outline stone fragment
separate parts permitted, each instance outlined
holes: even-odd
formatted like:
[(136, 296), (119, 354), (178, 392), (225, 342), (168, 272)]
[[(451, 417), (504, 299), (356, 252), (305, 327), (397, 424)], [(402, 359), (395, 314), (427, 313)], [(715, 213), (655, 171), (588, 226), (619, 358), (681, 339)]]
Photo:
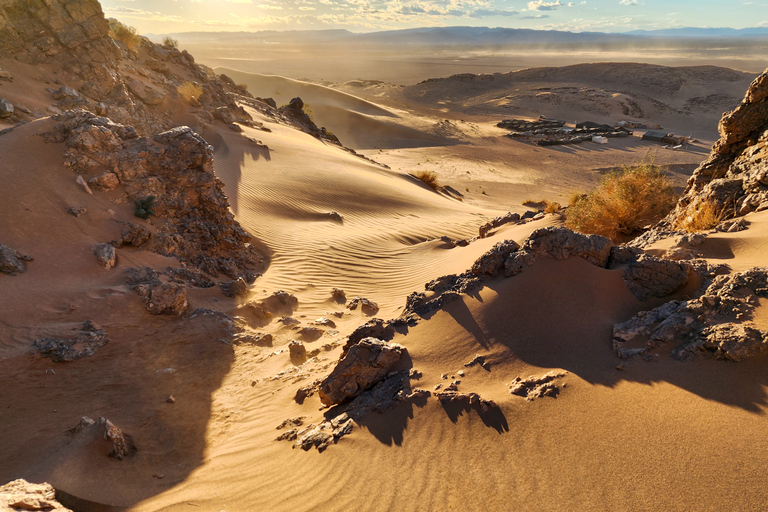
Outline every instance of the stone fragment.
[(379, 309), (378, 305), (374, 302), (368, 299), (361, 297), (356, 297), (349, 302), (346, 307), (351, 310), (356, 310), (359, 306), (362, 312), (367, 315), (371, 316), (377, 313)]
[(529, 401), (545, 396), (556, 397), (559, 393), (559, 388), (555, 385), (554, 381), (565, 376), (568, 372), (558, 372), (552, 371), (542, 376), (530, 376), (525, 379), (518, 377), (515, 378), (510, 385), (509, 393), (523, 397)]
[(112, 449), (109, 453), (108, 456), (121, 461), (134, 455), (137, 451), (134, 443), (130, 435), (126, 434), (109, 420), (102, 417), (99, 421), (104, 428), (104, 439), (112, 443)]
[(0, 244), (0, 273), (11, 275), (15, 275), (26, 271), (24, 261), (32, 261), (33, 258), (29, 256), (23, 255), (15, 250), (3, 244)]
[(86, 208), (81, 206), (72, 206), (67, 209), (67, 213), (77, 218), (87, 212)]
[(13, 511), (39, 511), (62, 512), (72, 512), (72, 510), (61, 505), (55, 498), (55, 489), (48, 483), (37, 484), (28, 482), (23, 479), (17, 479), (4, 485), (0, 486), (0, 510), (12, 512)]
[(112, 190), (116, 188), (121, 184), (116, 174), (111, 172), (106, 172), (102, 174), (93, 178), (88, 181), (89, 186), (93, 189), (108, 191)]
[(288, 345), (289, 352), (291, 361), (297, 365), (303, 364), (307, 358), (307, 352), (306, 348), (302, 342), (297, 340), (292, 340)]
[(94, 250), (94, 253), (97, 257), (102, 266), (107, 270), (113, 268), (116, 264), (116, 254), (114, 246), (110, 244), (106, 243), (101, 243), (103, 244), (98, 244)]
[(136, 247), (140, 246), (147, 242), (151, 237), (151, 232), (147, 227), (135, 223), (125, 222), (121, 231), (121, 239), (119, 243), (120, 246), (130, 245)]
[(13, 105), (9, 101), (4, 98), (0, 98), (0, 119), (11, 117), (15, 113), (15, 109)]
[(32, 345), (31, 351), (49, 359), (56, 363), (73, 361), (85, 357), (93, 355), (96, 351), (108, 343), (109, 339), (104, 331), (96, 326), (89, 320), (84, 322), (78, 331), (74, 334), (63, 335), (53, 338), (40, 338), (35, 340)]
[(219, 282), (218, 284), (222, 291), (225, 296), (230, 297), (246, 297), (248, 294), (248, 286), (245, 281), (242, 277), (235, 280), (226, 282)]
[(89, 186), (81, 175), (78, 175), (75, 180), (75, 182), (83, 188), (85, 192), (89, 194), (90, 195), (94, 194), (93, 193)]

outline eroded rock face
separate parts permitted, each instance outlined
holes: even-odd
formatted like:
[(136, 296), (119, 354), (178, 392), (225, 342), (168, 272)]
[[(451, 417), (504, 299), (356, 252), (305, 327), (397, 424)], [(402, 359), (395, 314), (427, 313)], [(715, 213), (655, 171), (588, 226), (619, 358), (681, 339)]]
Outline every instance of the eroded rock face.
[(473, 274), (477, 275), (482, 274), (494, 276), (504, 269), (505, 262), (510, 255), (518, 250), (521, 247), (513, 240), (506, 240), (496, 244), (493, 248), (480, 257), (473, 265), (471, 270)]
[[(55, 117), (57, 123), (52, 130), (44, 135), (46, 141), (64, 143), (67, 147), (65, 165), (80, 173), (96, 173), (104, 177), (104, 168), (120, 182), (131, 201), (154, 197), (152, 213), (163, 220), (148, 246), (149, 250), (194, 265), (212, 276), (222, 273), (235, 279), (247, 273), (249, 269), (259, 265), (262, 258), (250, 245), (251, 238), (234, 219), (220, 181), (213, 172), (212, 148), (198, 135), (186, 126), (161, 133), (151, 138), (139, 137), (134, 129), (81, 110), (74, 110)], [(129, 231), (123, 235), (123, 243), (141, 244), (149, 238), (148, 230), (129, 226)]]
[(386, 376), (399, 361), (405, 351), (404, 347), (397, 344), (387, 343), (374, 338), (366, 338), (350, 348), (346, 355), (342, 358), (331, 373), (320, 384), (319, 395), (323, 404), (328, 405), (338, 404), (346, 400), (357, 396)]
[(55, 489), (48, 483), (37, 484), (28, 482), (23, 479), (18, 479), (1, 486), (0, 487), (0, 510), (7, 511), (41, 511), (64, 512), (72, 512), (71, 509), (65, 507), (58, 502), (55, 498)]
[(495, 218), (479, 227), (479, 238), (486, 238), (492, 230), (505, 224), (514, 222), (518, 222), (521, 220), (521, 216), (516, 213), (509, 212), (505, 215), (500, 217)]
[(700, 205), (707, 202), (714, 204), (717, 210), (725, 212), (729, 216), (742, 216), (752, 211), (768, 209), (768, 130), (768, 72), (764, 72), (751, 84), (741, 104), (734, 110), (725, 114), (719, 124), (720, 139), (716, 142), (708, 159), (699, 166), (689, 180), (685, 191), (674, 211), (659, 224), (656, 229), (668, 229), (695, 212)]
[(640, 254), (634, 262), (628, 265), (623, 274), (624, 281), (628, 288), (639, 300), (646, 300), (652, 297), (666, 297), (681, 288), (687, 283), (689, 276), (689, 268), (675, 261), (655, 257), (645, 254)]
[(116, 255), (115, 248), (111, 244), (103, 243), (104, 244), (99, 244), (95, 247), (94, 252), (100, 264), (107, 270), (113, 268), (116, 264)]
[(760, 298), (768, 298), (768, 268), (755, 268), (741, 273), (717, 276), (701, 297), (688, 301), (672, 301), (652, 310), (639, 313), (630, 320), (614, 326), (614, 348), (619, 356), (626, 358), (646, 354), (660, 345), (667, 343), (677, 343), (671, 355), (680, 360), (689, 360), (699, 356), (736, 361), (768, 351), (768, 331), (757, 328), (749, 323)]
[(394, 337), (395, 331), (394, 327), (390, 323), (378, 318), (374, 318), (355, 329), (349, 336), (344, 348), (344, 354), (352, 347), (363, 339), (372, 337), (384, 341), (389, 341)]

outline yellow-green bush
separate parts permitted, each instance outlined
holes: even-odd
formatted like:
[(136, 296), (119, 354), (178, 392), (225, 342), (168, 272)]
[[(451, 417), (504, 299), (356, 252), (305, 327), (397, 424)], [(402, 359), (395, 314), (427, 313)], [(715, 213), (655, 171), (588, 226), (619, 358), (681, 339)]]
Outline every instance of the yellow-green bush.
[(566, 226), (581, 233), (604, 235), (615, 241), (624, 241), (641, 228), (656, 222), (665, 216), (675, 205), (676, 195), (666, 174), (661, 167), (652, 163), (633, 166), (624, 166), (605, 176), (597, 188), (585, 195), (572, 197), (573, 202), (566, 212)]

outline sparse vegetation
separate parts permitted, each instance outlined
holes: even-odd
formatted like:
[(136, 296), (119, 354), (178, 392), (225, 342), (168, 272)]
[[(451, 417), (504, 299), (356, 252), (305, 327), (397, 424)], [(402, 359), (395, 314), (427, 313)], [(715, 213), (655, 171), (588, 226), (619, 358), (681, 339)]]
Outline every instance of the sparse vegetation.
[(531, 208), (538, 210), (542, 210), (546, 213), (557, 213), (562, 209), (562, 205), (558, 202), (554, 201), (550, 201), (545, 198), (538, 200), (528, 199), (524, 200), (522, 204)]
[(686, 206), (684, 213), (676, 223), (676, 227), (681, 230), (691, 232), (697, 232), (709, 230), (715, 227), (726, 218), (726, 212), (724, 208), (720, 208), (717, 204), (710, 200), (697, 200)]
[(237, 84), (237, 87), (241, 88), (245, 90), (248, 90), (248, 84), (244, 83), (239, 83), (241, 84)]
[(192, 103), (198, 99), (203, 92), (203, 89), (201, 85), (196, 83), (190, 82), (185, 82), (177, 87), (177, 91), (182, 98), (189, 103)]
[(435, 172), (431, 171), (421, 170), (423, 171), (417, 171), (413, 176), (420, 180), (427, 185), (432, 188), (436, 190), (439, 186), (437, 176)]
[(167, 49), (179, 48), (178, 47), (178, 40), (176, 40), (170, 37), (171, 36), (165, 36), (163, 40), (162, 46)]
[(114, 19), (109, 20), (110, 29), (109, 34), (112, 39), (122, 42), (128, 50), (136, 50), (141, 44), (143, 39), (138, 33), (137, 29), (134, 27), (125, 25), (122, 23)]
[(544, 208), (544, 212), (547, 213), (555, 213), (559, 212), (562, 208), (561, 204), (558, 202), (550, 202), (548, 201)]
[(156, 197), (154, 195), (150, 195), (143, 199), (135, 200), (135, 216), (143, 219), (147, 219), (151, 216), (156, 215), (153, 209)]
[(574, 195), (566, 216), (566, 226), (582, 233), (603, 235), (615, 241), (624, 241), (639, 229), (659, 220), (671, 210), (675, 203), (676, 197), (672, 185), (661, 167), (651, 162), (634, 166), (625, 166), (605, 176), (597, 188), (585, 195)]

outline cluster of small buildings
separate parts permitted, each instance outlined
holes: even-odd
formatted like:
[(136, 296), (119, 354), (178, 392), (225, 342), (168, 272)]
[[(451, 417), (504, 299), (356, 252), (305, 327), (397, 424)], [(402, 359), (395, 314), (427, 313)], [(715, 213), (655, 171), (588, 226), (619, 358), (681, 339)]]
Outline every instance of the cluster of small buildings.
[[(649, 127), (637, 122), (621, 121), (614, 126), (587, 121), (576, 124), (574, 128), (566, 127), (566, 123), (561, 120), (548, 119), (542, 116), (538, 120), (532, 121), (517, 119), (504, 120), (497, 124), (498, 127), (511, 130), (507, 135), (511, 138), (533, 142), (541, 146), (576, 144), (587, 141), (603, 144), (607, 143), (609, 138), (630, 137), (633, 133), (632, 129), (645, 129)], [(677, 137), (672, 133), (661, 131), (661, 125), (655, 125), (656, 130), (650, 130), (645, 132), (641, 139), (677, 146), (688, 142), (688, 137)]]

